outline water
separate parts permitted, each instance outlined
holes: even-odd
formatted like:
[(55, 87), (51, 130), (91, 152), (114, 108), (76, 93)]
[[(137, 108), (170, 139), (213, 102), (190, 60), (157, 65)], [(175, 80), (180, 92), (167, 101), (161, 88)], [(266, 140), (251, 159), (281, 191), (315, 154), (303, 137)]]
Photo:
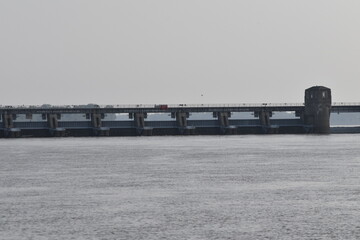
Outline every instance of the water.
[(215, 239), (360, 239), (360, 134), (319, 136), (301, 135), (261, 136), (215, 136), (165, 137), (25, 139), (0, 139), (0, 239)]

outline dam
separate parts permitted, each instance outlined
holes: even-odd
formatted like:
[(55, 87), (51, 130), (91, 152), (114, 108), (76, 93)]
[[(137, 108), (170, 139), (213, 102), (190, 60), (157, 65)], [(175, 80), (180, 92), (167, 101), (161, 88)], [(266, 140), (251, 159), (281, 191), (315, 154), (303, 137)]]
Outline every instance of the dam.
[[(104, 136), (140, 136), (163, 135), (200, 135), (235, 134), (308, 134), (351, 133), (360, 132), (359, 128), (339, 128), (333, 131), (330, 125), (330, 113), (360, 113), (360, 103), (332, 103), (331, 89), (321, 86), (315, 86), (305, 90), (304, 103), (292, 104), (287, 103), (277, 104), (268, 103), (254, 104), (199, 104), (195, 105), (187, 104), (125, 105), (111, 105), (101, 106), (94, 104), (81, 106), (77, 105), (57, 106), (46, 105), (40, 106), (0, 106), (0, 137), (5, 138), (28, 137)], [(211, 114), (212, 119), (191, 119), (190, 115), (199, 113)], [(161, 114), (168, 116), (168, 119), (154, 120), (148, 120), (148, 115)], [(251, 113), (252, 119), (238, 119), (233, 117), (238, 113)], [(292, 117), (278, 119), (274, 117), (274, 113), (293, 113)], [(107, 119), (107, 116), (121, 115), (127, 115), (127, 120)], [(69, 116), (79, 116), (74, 120), (65, 119)]]

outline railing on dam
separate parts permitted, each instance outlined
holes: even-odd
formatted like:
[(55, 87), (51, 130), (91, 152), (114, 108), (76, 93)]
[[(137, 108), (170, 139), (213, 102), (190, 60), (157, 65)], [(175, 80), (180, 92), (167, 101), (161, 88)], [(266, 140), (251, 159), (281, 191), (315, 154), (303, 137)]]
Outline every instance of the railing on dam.
[(6, 106), (0, 105), (0, 109), (54, 109), (59, 108), (63, 109), (80, 108), (84, 109), (95, 108), (127, 108), (125, 109), (132, 108), (157, 108), (158, 106), (165, 105), (169, 108), (195, 108), (210, 107), (208, 108), (217, 107), (253, 107), (276, 106), (282, 106), (280, 107), (289, 106), (303, 106), (303, 103), (224, 103), (222, 104), (114, 104), (100, 105), (96, 104), (86, 105), (17, 105), (9, 106), (11, 105)]
[[(155, 108), (161, 105), (165, 105), (169, 108), (184, 108), (191, 107), (189, 108), (216, 107), (262, 107), (266, 106), (273, 107), (299, 106), (304, 106), (304, 103), (233, 103), (211, 104), (204, 104), (198, 103), (200, 104), (107, 104), (97, 105), (99, 104), (79, 105), (9, 105), (3, 106), (5, 105), (0, 105), (0, 109), (46, 109), (59, 108), (63, 109), (70, 108), (81, 108), (85, 109), (94, 108)], [(360, 106), (360, 102), (333, 102), (331, 106)]]
[[(227, 111), (236, 112), (246, 112), (257, 111), (265, 109), (269, 111), (301, 111), (305, 108), (303, 103), (236, 103), (232, 104), (144, 104), (122, 105), (115, 104), (113, 105), (99, 105), (95, 104), (83, 105), (61, 105), (57, 106), (47, 105), (31, 105), (9, 106), (0, 106), (0, 113), (10, 112), (16, 114), (22, 114), (30, 113), (34, 114), (49, 113), (90, 113), (95, 111), (101, 113), (126, 113), (147, 112), (151, 113), (162, 112), (172, 112), (177, 111), (198, 112)], [(353, 102), (349, 103), (343, 102), (334, 102), (332, 105), (332, 112), (360, 112), (360, 103)]]

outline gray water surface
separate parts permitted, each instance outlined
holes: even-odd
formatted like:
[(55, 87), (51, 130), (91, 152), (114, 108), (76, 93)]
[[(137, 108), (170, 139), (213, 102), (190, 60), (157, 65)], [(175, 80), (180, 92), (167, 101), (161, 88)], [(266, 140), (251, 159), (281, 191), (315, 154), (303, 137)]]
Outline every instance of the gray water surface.
[(319, 136), (299, 135), (263, 136), (212, 136), (166, 137), (72, 138), (38, 139), (0, 139), (0, 239), (179, 239), (360, 239), (360, 134)]

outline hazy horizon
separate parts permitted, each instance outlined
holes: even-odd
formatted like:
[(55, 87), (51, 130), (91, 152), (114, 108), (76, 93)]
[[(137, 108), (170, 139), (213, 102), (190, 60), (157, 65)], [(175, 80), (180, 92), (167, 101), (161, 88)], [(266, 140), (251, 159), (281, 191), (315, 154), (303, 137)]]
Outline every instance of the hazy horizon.
[(0, 105), (43, 104), (152, 104), (159, 103), (172, 104), (195, 103), (260, 103), (264, 102), (281, 103), (302, 103), (305, 88), (320, 85), (332, 88), (333, 102), (360, 102), (360, 69), (358, 65), (360, 57), (360, 26), (360, 1), (318, 0), (272, 0), (216, 1), (212, 0), (174, 1), (169, 0), (147, 1), (95, 1), (91, 0), (51, 1), (40, 0), (28, 1), (16, 1), (5, 0), (0, 2), (0, 74), (1, 84)]

